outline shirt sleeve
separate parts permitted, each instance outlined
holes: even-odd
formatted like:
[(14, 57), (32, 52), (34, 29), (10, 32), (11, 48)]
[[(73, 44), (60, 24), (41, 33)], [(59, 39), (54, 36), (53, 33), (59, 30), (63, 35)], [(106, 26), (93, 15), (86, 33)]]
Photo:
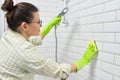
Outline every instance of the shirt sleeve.
[(24, 47), (25, 51), (22, 51), (21, 55), (23, 59), (22, 63), (22, 67), (29, 72), (36, 74), (44, 75), (47, 76), (57, 78), (61, 78), (66, 79), (69, 75), (71, 71), (71, 66), (68, 64), (59, 64), (54, 61), (50, 59), (48, 59), (42, 56), (38, 50), (35, 48), (37, 47), (31, 46), (27, 47)]

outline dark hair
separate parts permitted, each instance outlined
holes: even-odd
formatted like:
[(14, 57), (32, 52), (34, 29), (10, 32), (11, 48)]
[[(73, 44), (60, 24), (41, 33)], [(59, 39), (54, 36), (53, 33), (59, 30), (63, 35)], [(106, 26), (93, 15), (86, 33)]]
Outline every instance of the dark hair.
[(6, 16), (8, 25), (9, 28), (14, 31), (17, 31), (17, 27), (23, 22), (30, 23), (31, 22), (33, 18), (33, 14), (31, 13), (39, 11), (37, 10), (39, 9), (35, 6), (31, 4), (26, 2), (22, 2), (17, 4), (14, 6), (14, 4), (13, 0), (5, 0), (5, 1), (1, 7), (2, 10), (6, 12), (7, 12), (5, 16)]

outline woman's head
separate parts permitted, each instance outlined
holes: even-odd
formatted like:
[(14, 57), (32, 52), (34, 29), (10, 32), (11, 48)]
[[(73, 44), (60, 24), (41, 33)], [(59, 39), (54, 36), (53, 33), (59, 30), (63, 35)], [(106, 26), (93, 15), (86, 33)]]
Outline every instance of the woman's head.
[(16, 31), (21, 33), (26, 37), (28, 37), (32, 35), (38, 35), (39, 33), (41, 24), (40, 23), (39, 15), (37, 7), (36, 7), (33, 5), (29, 3), (23, 2), (19, 3), (15, 5), (14, 4), (13, 0), (5, 0), (5, 1), (1, 8), (2, 8), (2, 10), (6, 12), (6, 16), (5, 14), (7, 20), (8, 26), (11, 30)]

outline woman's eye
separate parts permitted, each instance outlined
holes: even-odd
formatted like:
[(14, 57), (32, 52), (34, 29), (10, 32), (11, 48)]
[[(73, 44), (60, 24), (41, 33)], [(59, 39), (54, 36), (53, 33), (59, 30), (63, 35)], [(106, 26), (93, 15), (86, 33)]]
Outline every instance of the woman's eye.
[(42, 20), (41, 20), (36, 23), (42, 24)]
[(36, 22), (39, 23), (40, 23), (40, 21)]

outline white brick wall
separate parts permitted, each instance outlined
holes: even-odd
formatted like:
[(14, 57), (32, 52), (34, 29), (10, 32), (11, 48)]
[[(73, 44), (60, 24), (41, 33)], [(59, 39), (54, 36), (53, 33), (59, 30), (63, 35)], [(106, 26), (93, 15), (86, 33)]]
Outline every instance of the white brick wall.
[[(57, 28), (58, 42), (58, 59), (59, 63), (64, 63), (62, 62), (68, 63), (72, 63), (76, 60), (82, 57), (83, 54), (85, 49), (87, 48), (87, 44), (89, 40), (93, 39), (96, 41), (99, 51), (99, 55), (95, 56), (91, 63), (89, 64), (80, 71), (79, 72), (74, 74), (70, 74), (70, 77), (66, 80), (120, 80), (120, 0), (70, 0), (69, 6), (70, 10), (69, 9), (68, 16), (69, 26), (65, 27), (64, 28), (63, 24), (59, 27)], [(28, 2), (30, 2), (34, 4), (39, 8), (40, 12), (40, 16), (43, 21), (43, 26), (50, 20), (51, 20), (53, 16), (57, 14), (63, 6), (62, 0), (40, 0), (32, 1), (32, 0)], [(55, 44), (54, 33), (54, 29), (52, 29), (52, 30), (45, 39), (42, 46), (38, 47), (41, 53), (47, 57), (49, 57), (53, 59), (55, 58)], [(45, 77), (47, 78), (40, 76), (36, 76), (35, 80), (59, 80), (61, 79), (56, 79)], [(5, 25), (2, 22), (4, 21), (3, 14), (0, 18), (1, 21), (0, 21), (1, 26)], [(0, 27), (0, 32), (5, 28), (1, 27)], [(27, 0), (23, 0), (27, 2), (29, 1)]]
[[(1, 36), (1, 35), (4, 31), (4, 26), (3, 28), (4, 24), (4, 14), (2, 10), (0, 8), (0, 38)], [(1, 0), (0, 3), (1, 6), (3, 2), (3, 0)]]
[(114, 62), (115, 64), (120, 66), (120, 56), (119, 55), (115, 55), (115, 59)]
[(120, 80), (120, 78), (118, 77), (114, 77), (114, 80)]
[[(80, 71), (77, 73), (69, 75), (71, 76), (67, 79), (70, 80), (120, 80), (120, 36), (120, 0), (70, 0), (69, 7), (70, 9), (68, 15), (68, 19), (69, 23), (70, 23), (68, 27), (60, 26), (58, 29), (58, 37), (59, 43), (58, 41), (59, 47), (59, 62), (63, 62), (70, 63), (74, 62), (75, 60), (81, 58), (87, 46), (87, 42), (92, 39), (94, 39), (96, 42), (99, 50), (99, 54), (92, 60), (92, 62), (85, 67)], [(59, 0), (58, 3), (60, 2)]]

